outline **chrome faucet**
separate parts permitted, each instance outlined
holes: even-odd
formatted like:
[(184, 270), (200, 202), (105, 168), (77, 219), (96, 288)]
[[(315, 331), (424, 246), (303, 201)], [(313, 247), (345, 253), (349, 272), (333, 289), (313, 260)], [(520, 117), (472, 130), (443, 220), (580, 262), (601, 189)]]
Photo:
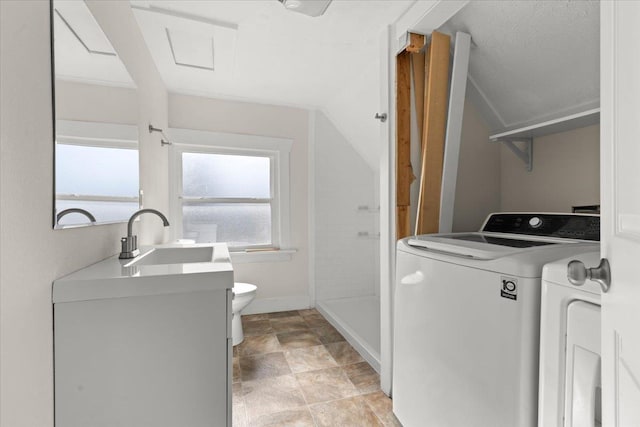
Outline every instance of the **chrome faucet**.
[(88, 211), (80, 208), (68, 208), (58, 213), (56, 217), (56, 224), (59, 223), (60, 219), (66, 215), (72, 213), (78, 213), (82, 214), (87, 217), (90, 221), (90, 222), (94, 223), (96, 222), (96, 218)]
[(137, 236), (133, 234), (133, 221), (140, 215), (146, 213), (152, 213), (158, 215), (162, 219), (164, 227), (166, 227), (170, 225), (166, 217), (160, 211), (153, 209), (141, 209), (132, 215), (128, 222), (127, 231), (127, 236), (122, 238), (121, 239), (122, 249), (119, 258), (122, 259), (129, 259), (134, 258), (140, 254), (137, 243)]

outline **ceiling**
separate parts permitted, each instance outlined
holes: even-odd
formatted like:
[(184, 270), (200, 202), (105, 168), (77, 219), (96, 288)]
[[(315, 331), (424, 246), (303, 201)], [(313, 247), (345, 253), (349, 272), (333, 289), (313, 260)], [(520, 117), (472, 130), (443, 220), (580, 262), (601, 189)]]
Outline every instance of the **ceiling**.
[(468, 94), (493, 131), (507, 130), (599, 107), (599, 3), (595, 1), (564, 1), (472, 1), (438, 30), (454, 35), (457, 30), (469, 33), (473, 41), (469, 64), (469, 83), (467, 87)]
[[(158, 70), (169, 92), (216, 98), (316, 109), (324, 112), (374, 171), (379, 167), (379, 122), (372, 118), (380, 109), (380, 39), (383, 29), (392, 23), (413, 4), (416, 0), (332, 0), (324, 16), (312, 17), (289, 11), (277, 0), (130, 0), (131, 7)], [(78, 17), (69, 25), (55, 16), (56, 57), (56, 78), (117, 86), (134, 86), (132, 81), (117, 55), (106, 55), (88, 52), (81, 40), (87, 34), (86, 38), (112, 47), (82, 0), (54, 0), (57, 8), (75, 9)]]
[[(414, 1), (373, 1), (333, 0), (324, 15), (314, 18), (286, 10), (277, 0), (239, 1), (208, 1), (130, 0), (148, 46), (169, 91), (197, 95), (317, 108), (324, 106), (351, 82), (356, 80), (371, 68), (378, 69), (380, 32), (411, 5)], [(174, 35), (182, 37), (182, 47), (173, 44)], [(190, 60), (178, 65), (178, 55)], [(201, 46), (198, 52), (190, 51), (190, 46)]]
[(53, 4), (54, 8), (53, 16), (54, 30), (55, 72), (57, 79), (83, 82), (92, 84), (127, 87), (135, 87), (135, 84), (108, 39), (83, 1), (65, 0), (55, 0)]
[[(379, 122), (371, 118), (380, 108), (379, 46), (381, 31), (405, 12), (415, 1), (386, 0), (382, 1), (333, 0), (324, 15), (314, 18), (286, 10), (277, 0), (130, 0), (132, 9), (165, 84), (170, 92), (317, 109), (324, 112), (375, 171), (379, 166)], [(467, 93), (493, 131), (502, 131), (599, 107), (599, 3), (595, 1), (560, 1), (471, 1), (438, 30), (454, 35), (459, 30), (472, 35)], [(112, 48), (83, 2), (54, 0), (67, 22), (55, 15), (56, 77), (127, 86), (134, 85), (118, 57), (110, 54), (91, 54), (88, 50), (111, 52)]]
[[(132, 9), (165, 84), (170, 92), (315, 108), (323, 108), (349, 85), (379, 69), (379, 40), (381, 31), (407, 9), (414, 1), (387, 0), (383, 1), (333, 0), (325, 14), (319, 17), (311, 17), (287, 10), (276, 0), (211, 0), (207, 1), (171, 0), (130, 0)], [(83, 1), (71, 0), (54, 0), (54, 18), (57, 78), (121, 86), (133, 86), (133, 82), (109, 41)], [(372, 91), (378, 92), (379, 82), (375, 81)]]

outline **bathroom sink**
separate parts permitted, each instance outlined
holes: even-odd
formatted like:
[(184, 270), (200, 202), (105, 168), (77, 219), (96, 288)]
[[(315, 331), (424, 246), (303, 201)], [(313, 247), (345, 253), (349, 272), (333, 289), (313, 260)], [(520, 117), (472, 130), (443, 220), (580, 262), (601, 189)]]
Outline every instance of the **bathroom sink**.
[[(73, 426), (106, 425), (150, 425), (156, 427), (216, 425), (232, 425), (224, 421), (230, 412), (228, 397), (231, 393), (230, 358), (231, 351), (233, 270), (226, 243), (178, 245), (172, 243), (155, 246), (141, 246), (140, 255), (132, 259), (122, 259), (115, 255), (54, 281), (52, 292), (54, 331), (55, 393), (56, 425)], [(103, 410), (104, 402), (109, 402), (109, 410)]]
[(135, 258), (124, 266), (126, 267), (146, 265), (177, 264), (212, 262), (214, 261), (214, 246), (202, 246), (200, 247), (157, 247), (150, 250)]
[(168, 244), (141, 247), (141, 254), (135, 258), (126, 260), (119, 259), (118, 254), (55, 281), (53, 289), (53, 303), (152, 295), (157, 295), (217, 289), (231, 289), (233, 285), (233, 269), (226, 244), (222, 243), (184, 245)]

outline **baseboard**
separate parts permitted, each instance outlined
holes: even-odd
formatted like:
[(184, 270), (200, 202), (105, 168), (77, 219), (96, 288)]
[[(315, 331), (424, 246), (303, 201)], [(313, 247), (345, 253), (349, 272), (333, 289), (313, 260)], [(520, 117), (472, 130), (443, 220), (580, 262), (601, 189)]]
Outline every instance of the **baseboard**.
[(256, 299), (249, 304), (242, 312), (242, 314), (256, 314), (294, 310), (306, 309), (311, 307), (309, 296), (292, 296), (290, 297), (270, 298)]
[(322, 302), (318, 302), (316, 308), (326, 319), (333, 326), (337, 329), (354, 348), (371, 366), (376, 372), (380, 373), (381, 366), (380, 361), (380, 355), (367, 344), (365, 340), (360, 337), (353, 329), (349, 327), (339, 320), (339, 317)]
[(320, 291), (316, 290), (316, 301), (320, 301), (334, 299), (351, 298), (371, 295), (374, 289), (367, 288), (351, 289), (343, 288), (341, 289), (336, 289), (322, 290)]

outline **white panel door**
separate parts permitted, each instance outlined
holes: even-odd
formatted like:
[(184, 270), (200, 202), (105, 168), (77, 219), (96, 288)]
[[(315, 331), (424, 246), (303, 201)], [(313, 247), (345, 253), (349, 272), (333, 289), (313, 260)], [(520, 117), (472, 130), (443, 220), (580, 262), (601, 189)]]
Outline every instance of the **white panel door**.
[(640, 426), (640, 46), (640, 2), (623, 1), (615, 2), (602, 1), (601, 6), (601, 149), (602, 255), (610, 261), (612, 277), (610, 290), (602, 295), (602, 336), (603, 426)]

